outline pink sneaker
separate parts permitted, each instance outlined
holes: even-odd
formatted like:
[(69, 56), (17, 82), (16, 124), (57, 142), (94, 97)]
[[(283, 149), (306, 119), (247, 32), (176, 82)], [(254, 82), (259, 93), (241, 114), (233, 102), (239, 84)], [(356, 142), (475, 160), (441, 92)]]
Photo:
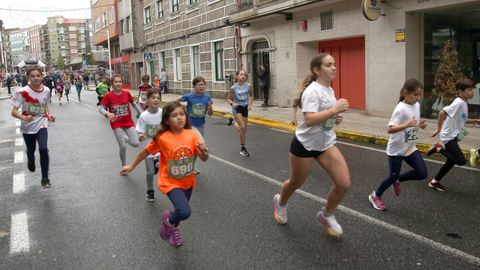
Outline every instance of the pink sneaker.
[(169, 240), (172, 234), (172, 227), (169, 223), (169, 217), (171, 216), (172, 212), (168, 210), (167, 210), (163, 212), (162, 217), (162, 223), (161, 223), (159, 232), (162, 239), (163, 240)]
[(401, 191), (400, 182), (398, 182), (398, 181), (394, 183), (393, 186), (394, 192), (396, 196), (400, 196)]
[(182, 245), (183, 243), (183, 241), (179, 226), (175, 227), (172, 227), (171, 230), (172, 232), (169, 240), (171, 245), (177, 247)]
[(386, 209), (384, 201), (379, 197), (374, 194), (374, 192), (371, 192), (373, 193), (369, 195), (368, 198), (370, 202), (374, 208), (380, 211), (384, 211)]

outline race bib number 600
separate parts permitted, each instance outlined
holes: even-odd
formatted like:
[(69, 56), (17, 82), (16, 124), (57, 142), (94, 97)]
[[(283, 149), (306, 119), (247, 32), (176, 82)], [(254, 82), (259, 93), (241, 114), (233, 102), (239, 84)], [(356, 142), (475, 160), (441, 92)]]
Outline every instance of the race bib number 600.
[(185, 158), (178, 160), (172, 160), (168, 161), (168, 174), (170, 178), (175, 179), (181, 179), (186, 177), (187, 176), (192, 174), (194, 169), (195, 160), (194, 156), (190, 158)]
[(45, 115), (46, 113), (46, 104), (34, 103), (28, 103), (27, 106), (27, 111), (29, 115), (37, 116), (40, 115)]

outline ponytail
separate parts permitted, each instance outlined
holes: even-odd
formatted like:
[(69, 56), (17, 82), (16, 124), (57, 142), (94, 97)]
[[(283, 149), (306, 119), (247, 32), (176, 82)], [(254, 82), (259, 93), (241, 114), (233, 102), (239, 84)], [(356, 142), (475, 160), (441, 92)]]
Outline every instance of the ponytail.
[(298, 87), (297, 93), (298, 93), (297, 97), (294, 98), (292, 106), (294, 108), (300, 108), (302, 107), (301, 100), (303, 93), (308, 86), (309, 85), (314, 81), (316, 80), (316, 75), (312, 74), (307, 74), (309, 75), (306, 75)]

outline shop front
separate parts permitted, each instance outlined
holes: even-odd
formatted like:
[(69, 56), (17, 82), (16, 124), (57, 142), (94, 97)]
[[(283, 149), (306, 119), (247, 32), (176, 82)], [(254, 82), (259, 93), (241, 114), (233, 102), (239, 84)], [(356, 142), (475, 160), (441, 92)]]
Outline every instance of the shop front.
[(130, 71), (130, 59), (129, 55), (124, 55), (119, 57), (111, 59), (112, 68), (114, 74), (118, 74), (122, 76), (123, 80), (123, 88), (126, 89), (131, 89), (132, 85), (130, 80), (131, 76)]

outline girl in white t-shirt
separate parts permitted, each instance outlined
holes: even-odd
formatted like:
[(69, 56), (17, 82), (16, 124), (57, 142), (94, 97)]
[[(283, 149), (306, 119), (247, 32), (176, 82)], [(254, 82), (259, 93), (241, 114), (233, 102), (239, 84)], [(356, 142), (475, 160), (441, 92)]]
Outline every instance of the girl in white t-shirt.
[[(400, 183), (405, 181), (416, 180), (423, 180), (427, 178), (428, 174), (426, 165), (420, 153), (416, 148), (416, 144), (419, 128), (426, 129), (426, 124), (425, 120), (420, 120), (420, 105), (418, 102), (422, 95), (422, 86), (420, 82), (415, 79), (409, 79), (404, 84), (403, 88), (401, 89), (399, 102), (393, 112), (387, 129), (390, 136), (386, 152), (388, 156), (389, 170), (389, 175), (383, 181), (376, 190), (367, 197), (374, 208), (381, 211), (386, 209), (385, 204), (381, 197), (388, 188), (393, 184), (395, 195), (400, 196)], [(414, 169), (400, 175), (403, 161)]]
[(47, 130), (49, 121), (55, 121), (55, 117), (50, 113), (48, 105), (50, 101), (50, 89), (42, 84), (43, 76), (41, 67), (33, 66), (27, 70), (28, 79), (30, 83), (15, 93), (11, 100), (11, 104), (13, 107), (11, 114), (14, 117), (21, 120), (20, 130), (23, 135), (27, 149), (28, 167), (29, 171), (35, 172), (35, 152), (37, 141), (39, 147), (41, 171), (41, 184), (43, 188), (47, 188), (51, 187), (49, 176), (49, 158), (47, 142), (48, 138), (48, 134)]
[(326, 205), (322, 210), (317, 213), (317, 219), (330, 236), (339, 237), (344, 232), (333, 214), (344, 197), (350, 185), (350, 178), (348, 166), (342, 154), (336, 146), (336, 136), (333, 126), (340, 123), (343, 117), (338, 114), (349, 110), (349, 104), (347, 100), (342, 98), (337, 101), (330, 85), (336, 74), (336, 67), (334, 58), (328, 54), (322, 53), (312, 59), (310, 66), (310, 74), (305, 78), (300, 86), (300, 97), (293, 101), (297, 107), (301, 108), (303, 116), (290, 146), (290, 178), (284, 182), (280, 194), (276, 194), (273, 199), (274, 205), (274, 218), (280, 224), (287, 224), (287, 202), (297, 188), (301, 188), (307, 177), (310, 168), (315, 161), (326, 170), (332, 179), (334, 184), (329, 193)]
[[(160, 108), (161, 98), (161, 94), (159, 88), (149, 88), (146, 93), (146, 100), (147, 110), (141, 113), (136, 124), (136, 130), (139, 135), (138, 139), (144, 149), (150, 142), (160, 126), (162, 115), (162, 109)], [(147, 182), (146, 200), (150, 202), (154, 202), (154, 190), (153, 186), (154, 176), (157, 172), (156, 167), (159, 163), (159, 154), (154, 155), (150, 155), (145, 159), (146, 171), (146, 184)]]
[(458, 96), (450, 105), (443, 108), (439, 113), (437, 125), (437, 128), (431, 137), (434, 137), (440, 133), (440, 140), (445, 145), (445, 149), (438, 143), (434, 145), (427, 153), (428, 156), (434, 153), (440, 153), (445, 156), (447, 160), (435, 177), (430, 180), (428, 186), (433, 189), (440, 191), (446, 191), (446, 189), (440, 182), (442, 179), (455, 165), (462, 166), (466, 164), (466, 160), (458, 144), (468, 133), (465, 129), (465, 123), (480, 123), (480, 119), (472, 119), (468, 118), (468, 108), (467, 101), (474, 96), (475, 86), (473, 82), (469, 79), (461, 79), (456, 82), (456, 89), (458, 92)]

